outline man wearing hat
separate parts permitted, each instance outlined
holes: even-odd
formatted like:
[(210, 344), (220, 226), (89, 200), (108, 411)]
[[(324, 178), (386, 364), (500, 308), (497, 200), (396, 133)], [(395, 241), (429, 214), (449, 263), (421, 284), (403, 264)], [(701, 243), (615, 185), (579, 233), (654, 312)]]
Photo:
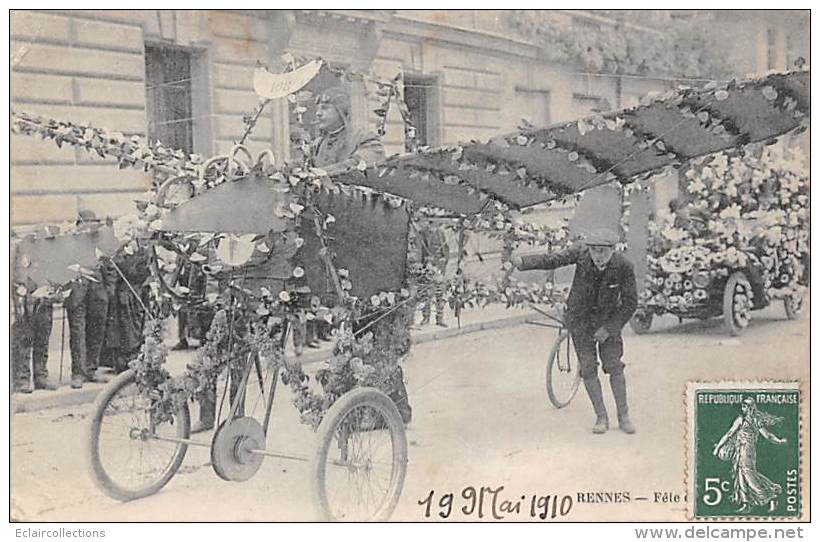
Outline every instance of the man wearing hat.
[(614, 245), (620, 240), (615, 232), (605, 229), (591, 231), (584, 239), (584, 244), (553, 254), (525, 256), (514, 256), (511, 261), (519, 270), (550, 269), (576, 264), (576, 269), (567, 302), (565, 323), (570, 333), (580, 364), (580, 373), (596, 414), (596, 421), (592, 430), (596, 435), (606, 432), (610, 427), (597, 370), (599, 355), (604, 373), (609, 375), (610, 385), (615, 399), (620, 429), (629, 435), (636, 431), (629, 417), (624, 369), (622, 360), (623, 350), (622, 329), (637, 308), (636, 281), (632, 264), (621, 254), (614, 251)]
[[(315, 124), (319, 131), (319, 136), (312, 144), (310, 161), (312, 166), (322, 168), (331, 173), (357, 167), (360, 162), (370, 163), (379, 161), (385, 158), (385, 150), (377, 135), (353, 127), (351, 121), (351, 104), (349, 92), (343, 87), (338, 86), (325, 89), (316, 99)], [(296, 327), (294, 336), (296, 352), (300, 354), (303, 344), (315, 348), (319, 347), (318, 338), (329, 339), (329, 327), (326, 323), (313, 320)]]
[[(385, 157), (384, 147), (376, 135), (355, 129), (351, 126), (350, 117), (351, 104), (349, 93), (342, 87), (331, 87), (320, 94), (316, 100), (315, 124), (319, 131), (319, 136), (313, 143), (311, 148), (310, 165), (324, 169), (330, 174), (350, 168), (354, 168), (362, 161), (369, 163), (379, 161)], [(296, 354), (301, 355), (304, 346), (319, 347), (317, 335), (327, 334), (327, 329), (317, 328), (321, 325), (315, 321), (308, 321), (295, 326), (293, 339)], [(214, 428), (215, 408), (215, 390), (208, 398), (204, 398), (200, 404), (200, 421), (192, 427), (191, 432), (198, 433)]]
[[(75, 389), (81, 388), (85, 382), (106, 383), (106, 378), (97, 374), (100, 358), (104, 343), (109, 312), (109, 301), (112, 296), (113, 287), (110, 283), (112, 269), (105, 273), (100, 267), (93, 278), (79, 277), (72, 282), (70, 294), (65, 302), (69, 328), (69, 346), (72, 372), (71, 387)], [(92, 231), (102, 226), (102, 223), (92, 211), (84, 209), (79, 212), (76, 224), (79, 231)]]
[[(311, 160), (313, 166), (323, 168), (331, 172), (336, 169), (355, 167), (362, 161), (368, 163), (379, 161), (385, 158), (385, 150), (377, 135), (351, 127), (351, 103), (348, 91), (340, 86), (330, 88), (321, 93), (316, 100), (317, 105), (315, 113), (316, 125), (321, 135), (313, 143)], [(330, 171), (327, 166), (334, 166)]]

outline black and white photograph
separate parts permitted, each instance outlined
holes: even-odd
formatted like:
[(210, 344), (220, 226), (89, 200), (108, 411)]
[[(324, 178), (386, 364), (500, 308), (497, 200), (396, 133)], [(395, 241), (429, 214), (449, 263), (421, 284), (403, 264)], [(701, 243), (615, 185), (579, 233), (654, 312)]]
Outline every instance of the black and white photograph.
[(9, 9), (9, 521), (21, 537), (43, 537), (34, 531), (100, 523), (311, 522), (678, 523), (662, 534), (635, 526), (623, 539), (692, 538), (683, 531), (760, 524), (770, 538), (788, 538), (810, 520), (810, 9), (421, 9), (379, 8), (305, 9), (297, 4), (276, 9), (113, 9)]

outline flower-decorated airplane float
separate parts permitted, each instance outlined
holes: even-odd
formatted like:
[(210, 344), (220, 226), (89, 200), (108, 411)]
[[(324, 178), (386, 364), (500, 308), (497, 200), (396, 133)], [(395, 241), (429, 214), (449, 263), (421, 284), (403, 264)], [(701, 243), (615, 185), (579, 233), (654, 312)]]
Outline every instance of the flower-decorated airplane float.
[[(441, 272), (408, 258), (408, 246), (417, 217), (448, 219), (457, 230), (488, 233), (501, 241), (503, 274), (491, 281), (472, 280), (460, 274), (449, 282), (450, 301), (459, 307), (501, 302), (511, 306), (534, 303), (561, 304), (561, 292), (551, 284), (527, 284), (512, 274), (511, 254), (521, 243), (555, 248), (571, 241), (566, 231), (526, 223), (521, 212), (610, 183), (632, 189), (664, 168), (685, 166), (692, 159), (761, 142), (804, 128), (809, 110), (808, 70), (694, 89), (684, 88), (645, 101), (638, 107), (543, 128), (527, 125), (512, 134), (446, 147), (420, 149), (373, 164), (325, 170), (302, 163), (278, 163), (269, 151), (254, 157), (242, 143), (269, 101), (286, 96), (297, 115), (311, 97), (298, 90), (318, 71), (320, 60), (302, 63), (291, 60), (287, 74), (256, 73), (260, 106), (246, 117), (247, 133), (228, 154), (207, 159), (102, 129), (12, 111), (12, 130), (80, 148), (154, 174), (156, 182), (132, 214), (116, 218), (88, 233), (50, 227), (16, 240), (15, 277), (19, 295), (64, 295), (72, 277), (89, 274), (96, 260), (119, 271), (119, 257), (147, 253), (151, 274), (144, 283), (128, 285), (145, 310), (144, 344), (132, 365), (101, 393), (92, 421), (89, 452), (94, 480), (109, 495), (122, 501), (147, 496), (161, 489), (179, 469), (189, 445), (210, 446), (213, 469), (226, 480), (246, 480), (256, 473), (265, 455), (310, 461), (313, 493), (319, 516), (332, 519), (388, 519), (400, 497), (406, 468), (406, 397), (399, 363), (411, 352), (409, 330), (415, 305), (431, 295)], [(318, 446), (311, 458), (268, 450), (266, 436), (278, 381), (288, 384), (303, 421), (318, 430)], [(163, 322), (182, 308), (205, 307), (215, 314), (204, 344), (197, 350), (184, 375), (172, 378), (164, 367), (168, 349), (163, 342)], [(333, 326), (336, 343), (329, 360), (310, 379), (298, 361), (284, 356), (286, 337), (295, 322), (319, 318)], [(230, 375), (230, 404), (210, 443), (190, 439), (189, 402), (211, 392), (225, 371)], [(393, 102), (407, 119), (399, 77), (387, 82), (345, 72), (343, 77), (368, 81), (384, 101), (376, 112), (383, 122)], [(196, 296), (176, 280), (182, 265), (198, 267), (209, 281), (204, 295)], [(113, 431), (151, 461), (125, 466), (118, 447), (107, 446), (106, 437)], [(634, 209), (628, 236), (635, 260), (646, 259), (647, 234), (640, 240)]]

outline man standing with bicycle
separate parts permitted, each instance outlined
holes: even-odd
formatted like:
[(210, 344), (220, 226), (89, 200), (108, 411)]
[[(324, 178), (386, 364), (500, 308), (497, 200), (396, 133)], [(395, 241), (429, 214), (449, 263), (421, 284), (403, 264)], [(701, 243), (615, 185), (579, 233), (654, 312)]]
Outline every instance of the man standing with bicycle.
[(614, 251), (614, 246), (618, 241), (618, 235), (611, 230), (601, 229), (590, 232), (583, 244), (554, 254), (523, 256), (513, 256), (512, 262), (519, 270), (542, 269), (548, 270), (575, 264), (575, 273), (567, 302), (566, 321), (580, 364), (580, 373), (596, 414), (596, 421), (591, 432), (598, 434), (605, 433), (609, 428), (609, 421), (598, 376), (598, 357), (605, 373), (609, 375), (610, 384), (616, 404), (620, 430), (629, 434), (635, 433), (635, 428), (629, 417), (624, 369), (621, 331), (637, 308), (636, 281), (632, 264), (621, 254)]

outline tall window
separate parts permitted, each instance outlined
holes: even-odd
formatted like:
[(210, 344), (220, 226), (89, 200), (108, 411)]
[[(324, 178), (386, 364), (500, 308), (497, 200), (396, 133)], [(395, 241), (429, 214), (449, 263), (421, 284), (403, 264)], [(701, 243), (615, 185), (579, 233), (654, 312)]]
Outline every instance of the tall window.
[(148, 137), (151, 142), (160, 141), (163, 145), (190, 153), (193, 153), (193, 122), (191, 53), (183, 49), (161, 45), (147, 44), (145, 48), (146, 88), (146, 98), (148, 122)]
[(435, 79), (421, 76), (405, 75), (404, 82), (404, 99), (409, 111), (411, 121), (416, 130), (416, 141), (419, 146), (433, 146), (437, 144), (436, 137), (435, 99), (434, 90)]

